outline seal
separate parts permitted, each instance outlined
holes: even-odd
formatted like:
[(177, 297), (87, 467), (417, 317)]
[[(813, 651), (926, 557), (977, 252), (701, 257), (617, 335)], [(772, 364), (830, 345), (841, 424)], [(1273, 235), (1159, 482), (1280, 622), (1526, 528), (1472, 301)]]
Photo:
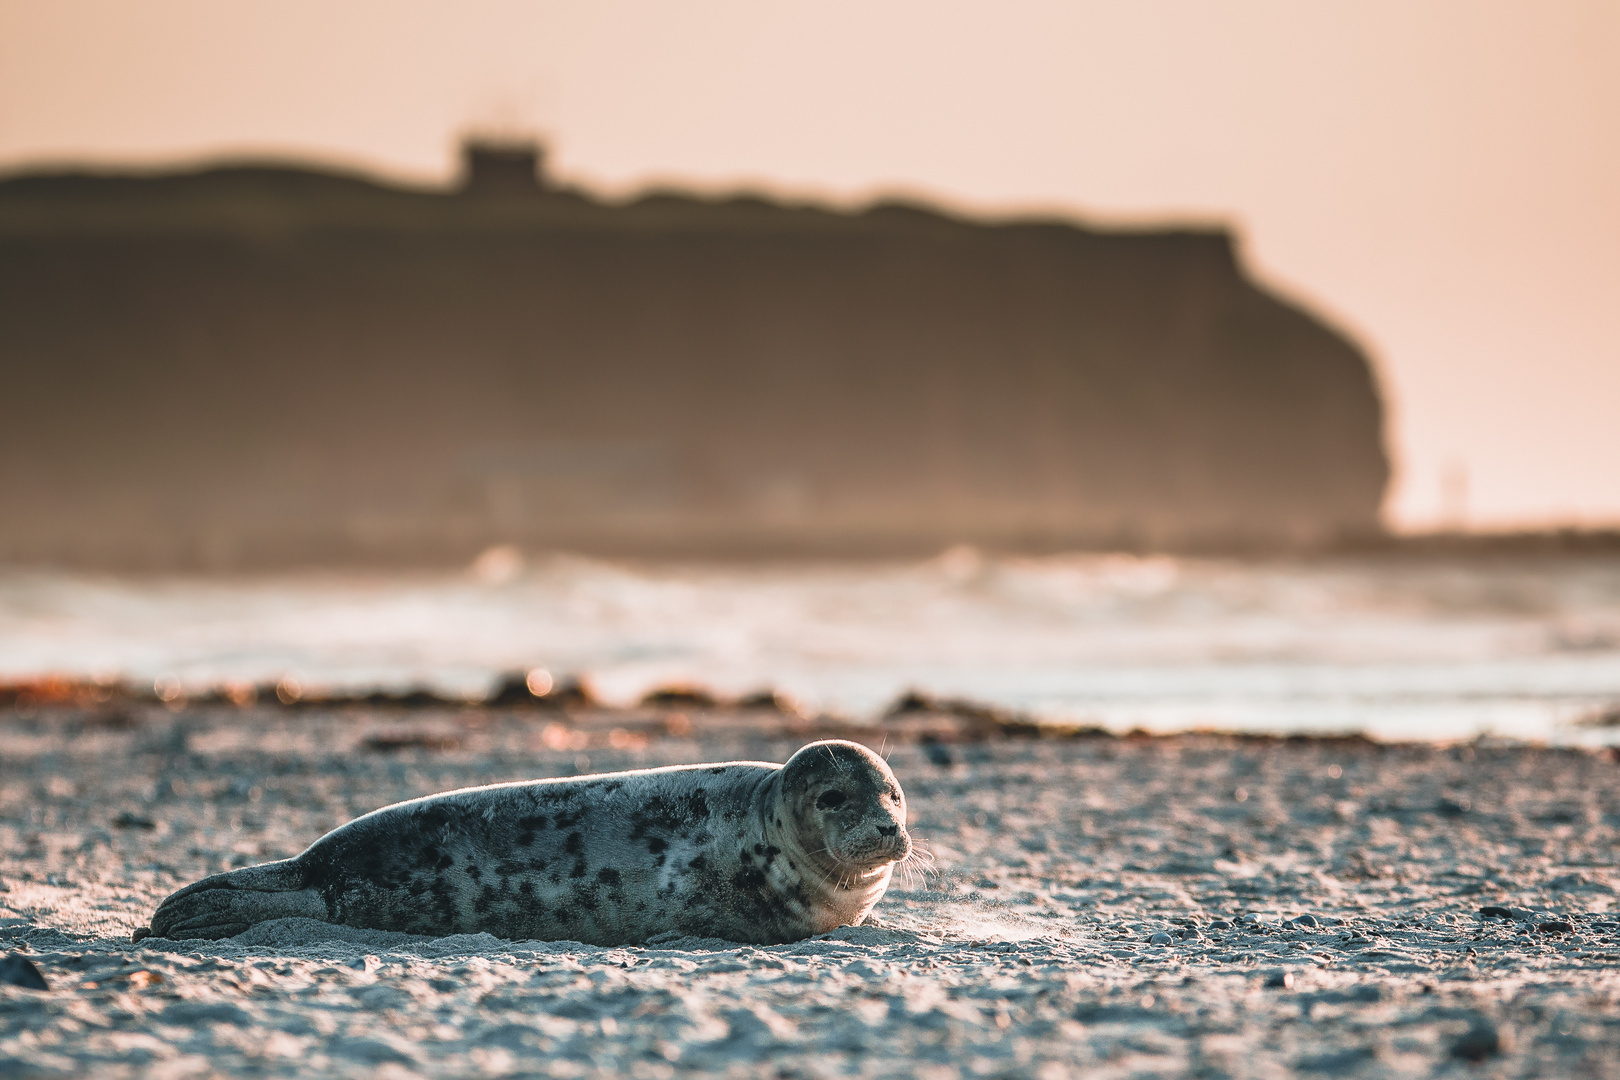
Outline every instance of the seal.
[(763, 944), (793, 941), (860, 921), (886, 892), (893, 866), (911, 853), (903, 791), (885, 762), (868, 748), (839, 739), (807, 744), (784, 765), (747, 761), (671, 767), (468, 788), (395, 804), (364, 815), (322, 837), (293, 859), (238, 869), (203, 879), (168, 896), (134, 938), (213, 939), (233, 936), (264, 920), (304, 917), (347, 926), (436, 936), (483, 932), (507, 939), (570, 940), (603, 946), (637, 944), (670, 933)]

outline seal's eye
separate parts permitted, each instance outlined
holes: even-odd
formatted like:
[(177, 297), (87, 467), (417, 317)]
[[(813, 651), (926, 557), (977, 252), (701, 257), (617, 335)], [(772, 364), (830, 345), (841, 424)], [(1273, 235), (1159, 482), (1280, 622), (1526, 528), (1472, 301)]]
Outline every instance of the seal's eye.
[(821, 809), (830, 809), (838, 806), (846, 801), (846, 795), (838, 791), (828, 791), (820, 796), (815, 805)]

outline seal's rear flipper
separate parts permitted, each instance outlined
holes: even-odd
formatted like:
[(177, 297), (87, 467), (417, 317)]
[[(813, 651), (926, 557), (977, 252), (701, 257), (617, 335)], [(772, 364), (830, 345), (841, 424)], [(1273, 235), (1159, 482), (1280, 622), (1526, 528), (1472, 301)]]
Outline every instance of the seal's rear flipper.
[(152, 918), (150, 927), (137, 930), (133, 936), (134, 942), (150, 936), (171, 939), (216, 939), (234, 936), (262, 921), (294, 917), (328, 920), (328, 908), (319, 890), (308, 886), (307, 875), (296, 859), (243, 868), (203, 879), (172, 894), (159, 905)]

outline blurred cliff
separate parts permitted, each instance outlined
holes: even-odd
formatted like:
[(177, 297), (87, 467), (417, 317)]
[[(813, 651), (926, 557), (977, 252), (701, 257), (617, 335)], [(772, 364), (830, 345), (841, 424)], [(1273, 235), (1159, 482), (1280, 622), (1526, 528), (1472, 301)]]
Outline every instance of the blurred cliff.
[(666, 192), (616, 206), (549, 184), (535, 147), (473, 144), (458, 191), (413, 190), (316, 169), (250, 165), (160, 175), (18, 174), (0, 181), (0, 561), (166, 568), (460, 560), (495, 542), (611, 553), (718, 556), (912, 553), (966, 541), (995, 547), (1307, 545), (1375, 532), (1387, 474), (1380, 404), (1366, 358), (1340, 334), (1247, 281), (1220, 231), (1096, 231), (1059, 221), (974, 222), (894, 203), (854, 213), (747, 198), (710, 201)]

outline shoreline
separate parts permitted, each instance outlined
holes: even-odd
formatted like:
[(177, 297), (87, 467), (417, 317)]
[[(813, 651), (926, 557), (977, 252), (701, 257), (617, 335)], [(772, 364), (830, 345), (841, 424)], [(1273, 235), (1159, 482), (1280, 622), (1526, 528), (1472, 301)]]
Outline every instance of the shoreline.
[[(404, 693), (323, 694), (278, 701), (276, 686), (218, 688), (200, 696), (172, 698), (136, 691), (125, 684), (52, 678), (0, 684), (0, 722), (28, 728), (51, 727), (70, 733), (185, 727), (194, 724), (328, 723), (365, 732), (354, 748), (372, 751), (461, 749), (466, 740), (494, 727), (532, 729), (547, 750), (636, 749), (656, 740), (759, 738), (813, 740), (833, 738), (882, 745), (948, 746), (1009, 740), (1064, 741), (1087, 740), (1131, 741), (1226, 740), (1235, 746), (1294, 745), (1357, 746), (1369, 748), (1484, 746), (1565, 751), (1620, 758), (1620, 746), (1516, 738), (1487, 734), (1451, 739), (1386, 739), (1359, 730), (1278, 732), (1197, 726), (1162, 731), (1136, 726), (1122, 731), (1096, 723), (1054, 720), (975, 701), (907, 692), (875, 718), (865, 721), (834, 714), (800, 712), (791, 701), (767, 690), (729, 701), (685, 684), (660, 688), (629, 707), (601, 703), (574, 679), (560, 681), (555, 695), (515, 694), (522, 676), (510, 679), (488, 701), (457, 700), (419, 689)], [(1620, 727), (1620, 714), (1610, 708), (1569, 726), (1571, 730), (1598, 732)]]
[(911, 565), (965, 550), (985, 559), (1075, 556), (1228, 560), (1246, 563), (1314, 564), (1366, 560), (1381, 562), (1448, 560), (1519, 563), (1620, 558), (1620, 525), (1467, 531), (1443, 530), (1362, 532), (1297, 543), (1265, 542), (1217, 537), (1177, 544), (1156, 543), (1126, 535), (1013, 539), (968, 538), (954, 544), (933, 539), (915, 543), (816, 545), (812, 543), (765, 545), (638, 545), (631, 543), (562, 544), (535, 542), (393, 551), (361, 546), (273, 557), (223, 559), (196, 554), (66, 559), (14, 558), (0, 563), (0, 572), (99, 575), (141, 580), (178, 577), (227, 579), (336, 574), (459, 574), (489, 551), (511, 552), (523, 559), (574, 558), (643, 567), (726, 568)]

